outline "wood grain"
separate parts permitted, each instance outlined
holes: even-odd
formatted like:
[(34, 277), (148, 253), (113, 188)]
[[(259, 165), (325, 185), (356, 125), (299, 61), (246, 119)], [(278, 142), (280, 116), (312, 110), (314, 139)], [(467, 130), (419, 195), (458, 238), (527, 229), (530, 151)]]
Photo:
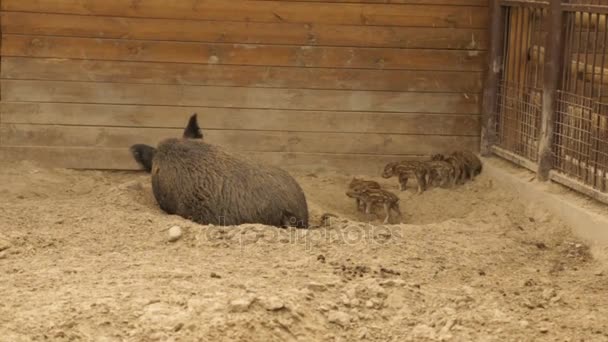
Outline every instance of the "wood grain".
[(127, 61), (189, 63), (206, 64), (311, 67), (342, 68), (401, 69), (414, 69), (456, 71), (480, 71), (485, 53), (477, 50), (471, 51), (445, 50), (356, 48), (264, 45), (195, 43), (158, 41), (137, 41), (66, 37), (26, 36), (3, 34), (2, 56), (43, 57)]
[(287, 2), (283, 1), (227, 0), (184, 0), (168, 2), (164, 0), (150, 0), (127, 3), (123, 0), (82, 0), (78, 1), (68, 0), (4, 0), (1, 4), (2, 11), (12, 11), (73, 14), (97, 16), (108, 16), (186, 19), (226, 21), (275, 22), (359, 25), (381, 25), (423, 27), (446, 27), (485, 28), (487, 24), (487, 11), (485, 7), (415, 5), (403, 4), (328, 3)]
[[(352, 133), (270, 131), (235, 130), (220, 130), (206, 129), (204, 132), (206, 141), (234, 151), (275, 152), (338, 153), (410, 155), (414, 154), (430, 154), (444, 151), (447, 145), (451, 149), (474, 149), (479, 141), (477, 137), (464, 137), (425, 135), (370, 134)], [(113, 148), (127, 148), (133, 144), (140, 143), (155, 145), (164, 139), (181, 136), (183, 129), (151, 128), (98, 127), (44, 125), (1, 124), (0, 129), (5, 146), (69, 146)]]
[(103, 38), (221, 43), (305, 45), (312, 46), (383, 47), (404, 48), (455, 49), (484, 50), (488, 46), (486, 30), (480, 29), (430, 28), (382, 26), (337, 25), (294, 23), (267, 23), (220, 21), (201, 21), (170, 19), (157, 19), (110, 17), (100, 17), (39, 13), (1, 12), (2, 32), (9, 34)]
[(479, 94), (435, 93), (409, 93), (361, 91), (255, 88), (134, 84), (81, 82), (46, 81), (1, 80), (1, 94), (3, 101), (14, 102), (56, 102), (79, 103), (158, 105), (181, 106), (200, 106), (237, 108), (358, 111), (401, 112), (472, 114), (479, 114)]
[(1, 77), (5, 79), (56, 80), (128, 83), (198, 85), (317, 89), (373, 90), (477, 93), (481, 91), (481, 73), (472, 72), (386, 70), (315, 68), (243, 66), (130, 62), (12, 57), (4, 57), (2, 62)]
[(257, 130), (298, 132), (302, 131), (315, 132), (372, 133), (400, 134), (451, 135), (477, 136), (479, 132), (479, 115), (463, 115), (404, 113), (306, 111), (189, 107), (141, 106), (81, 104), (46, 103), (9, 103), (5, 102), (0, 105), (0, 121), (6, 123), (60, 125), (89, 126), (146, 127), (182, 128), (191, 113), (198, 113), (200, 125), (205, 129)]
[[(488, 0), (279, 0), (281, 1), (290, 2), (288, 1), (299, 2), (309, 2), (313, 3), (317, 2), (336, 3), (359, 3), (382, 4), (413, 4), (436, 5), (440, 5), (459, 6), (463, 5), (468, 6), (488, 6)], [(258, 0), (261, 1), (277, 1), (275, 0)]]
[[(71, 147), (0, 147), (0, 160), (34, 160), (43, 165), (55, 167), (83, 169), (120, 170), (136, 170), (141, 169), (131, 156), (128, 150), (123, 148), (119, 149)], [(407, 159), (420, 159), (428, 157), (425, 156), (360, 155), (352, 154), (318, 154), (274, 152), (269, 153), (260, 152), (256, 153), (248, 153), (248, 157), (288, 169), (309, 172), (315, 172), (325, 170), (335, 170), (350, 174), (358, 174), (379, 175), (386, 163)]]

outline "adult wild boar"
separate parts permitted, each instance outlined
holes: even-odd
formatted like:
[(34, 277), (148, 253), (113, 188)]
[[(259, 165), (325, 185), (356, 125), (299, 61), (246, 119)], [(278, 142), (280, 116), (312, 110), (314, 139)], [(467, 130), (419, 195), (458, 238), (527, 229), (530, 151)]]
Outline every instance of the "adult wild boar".
[(154, 196), (161, 209), (170, 214), (178, 215), (201, 224), (228, 225), (236, 225), (248, 223), (257, 223), (280, 227), (293, 226), (300, 228), (307, 228), (309, 224), (306, 198), (299, 184), (284, 170), (240, 157), (228, 152), (217, 146), (205, 142), (197, 122), (197, 115), (193, 114), (190, 119), (181, 139), (171, 138), (160, 142), (156, 148), (147, 145), (137, 144), (131, 147), (132, 155), (141, 166), (152, 174), (152, 185)]

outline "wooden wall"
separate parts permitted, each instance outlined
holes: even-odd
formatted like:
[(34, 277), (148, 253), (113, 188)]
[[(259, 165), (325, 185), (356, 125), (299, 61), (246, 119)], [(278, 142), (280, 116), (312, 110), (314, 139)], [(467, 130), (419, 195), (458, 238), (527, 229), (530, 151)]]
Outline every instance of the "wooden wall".
[(1, 0), (1, 28), (2, 32), (1, 65), (0, 149), (3, 158), (29, 158), (67, 167), (110, 169), (136, 169), (126, 147), (134, 143), (154, 144), (164, 137), (179, 136), (190, 113), (197, 112), (209, 141), (287, 166), (322, 166), (366, 170), (390, 159), (420, 156), (452, 148), (477, 150), (479, 144), (481, 85), (487, 42), (487, 0), (173, 0)]

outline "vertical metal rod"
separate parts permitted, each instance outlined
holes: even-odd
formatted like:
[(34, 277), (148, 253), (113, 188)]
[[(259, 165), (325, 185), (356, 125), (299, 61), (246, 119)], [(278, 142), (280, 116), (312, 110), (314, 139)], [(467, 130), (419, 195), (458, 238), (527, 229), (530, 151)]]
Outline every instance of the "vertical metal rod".
[(554, 134), (554, 123), (556, 104), (556, 93), (558, 88), (560, 65), (561, 59), (560, 55), (563, 44), (562, 19), (563, 15), (561, 7), (561, 1), (554, 0), (550, 2), (548, 14), (549, 20), (549, 24), (547, 44), (545, 59), (545, 66), (543, 91), (544, 95), (541, 122), (541, 131), (539, 145), (539, 161), (537, 178), (541, 181), (545, 181), (549, 180), (549, 173), (553, 165), (553, 160), (552, 149)]
[[(606, 176), (606, 167), (608, 166), (603, 164), (604, 159), (600, 154), (600, 142), (602, 133), (601, 128), (601, 119), (604, 114), (605, 116), (605, 105), (603, 101), (603, 88), (606, 63), (606, 56), (608, 41), (608, 24), (606, 15), (602, 14), (604, 21), (602, 35), (603, 33), (602, 58), (600, 72), (600, 76), (598, 96), (597, 100), (598, 106), (597, 117), (595, 123), (595, 134), (593, 144), (595, 166), (594, 179), (594, 186), (602, 191), (604, 180)], [(598, 23), (600, 16), (598, 13)]]

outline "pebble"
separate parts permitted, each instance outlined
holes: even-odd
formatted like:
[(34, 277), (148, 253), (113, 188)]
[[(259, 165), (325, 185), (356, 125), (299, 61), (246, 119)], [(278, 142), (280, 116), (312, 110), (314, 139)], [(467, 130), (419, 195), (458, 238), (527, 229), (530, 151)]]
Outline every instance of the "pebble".
[(282, 300), (276, 296), (272, 296), (264, 300), (263, 304), (267, 311), (277, 311), (283, 309), (285, 306)]
[(244, 312), (248, 310), (253, 301), (252, 299), (242, 298), (241, 299), (237, 299), (233, 300), (229, 303), (229, 308), (231, 312)]
[(600, 271), (595, 272), (594, 275), (597, 276), (603, 276), (604, 274), (604, 272), (600, 270)]
[(542, 333), (547, 333), (549, 330), (549, 328), (547, 327), (542, 327), (538, 330)]
[(542, 292), (542, 298), (546, 300), (550, 300), (552, 298), (556, 296), (556, 292), (554, 289), (550, 288), (546, 289)]
[(182, 236), (183, 235), (181, 227), (177, 226), (174, 226), (169, 229), (169, 242), (175, 242), (179, 240)]
[(347, 327), (350, 323), (351, 318), (348, 314), (340, 311), (337, 311), (333, 310), (335, 311), (330, 311), (328, 314), (328, 321), (335, 324), (339, 325), (343, 327)]
[(328, 288), (324, 285), (319, 283), (311, 282), (307, 285), (307, 288), (313, 291), (326, 291), (327, 289)]
[(523, 328), (525, 328), (529, 326), (529, 322), (525, 320), (523, 320), (519, 322), (519, 325)]
[(380, 286), (389, 287), (401, 287), (405, 285), (405, 281), (401, 279), (390, 279), (388, 280), (387, 280), (380, 282)]
[(365, 328), (360, 329), (358, 333), (358, 338), (362, 340), (368, 337), (369, 333), (368, 329), (364, 327)]

